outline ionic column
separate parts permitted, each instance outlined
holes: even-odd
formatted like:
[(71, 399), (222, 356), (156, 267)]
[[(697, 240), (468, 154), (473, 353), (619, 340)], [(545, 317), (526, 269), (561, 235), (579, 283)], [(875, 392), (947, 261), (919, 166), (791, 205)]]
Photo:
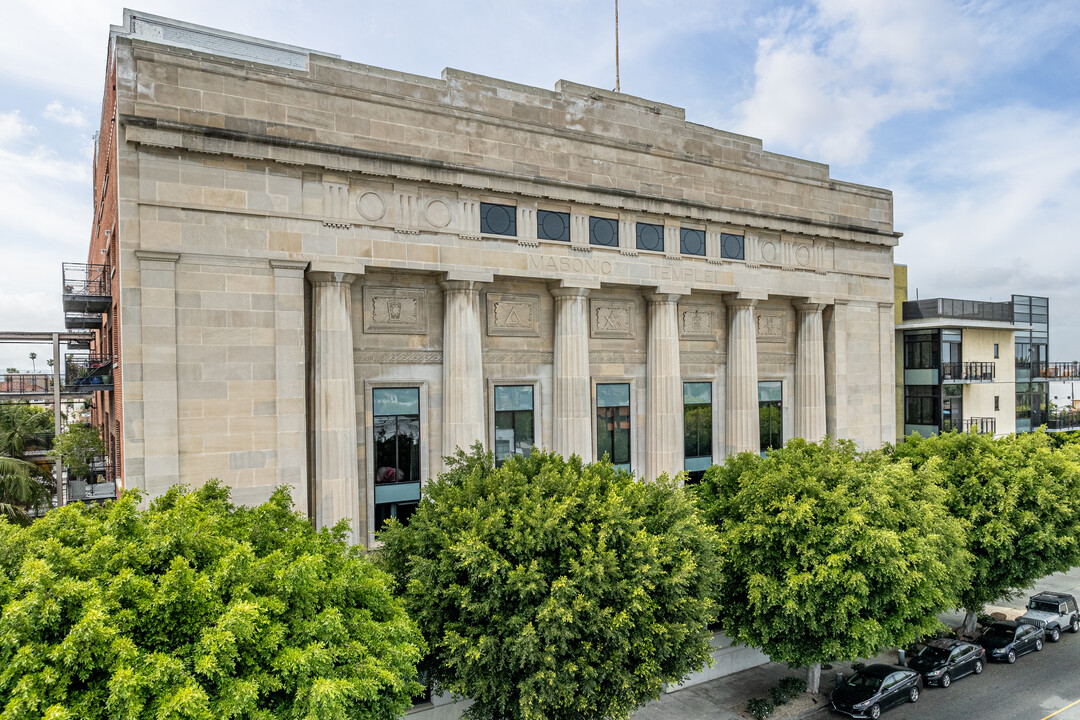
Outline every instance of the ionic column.
[(820, 441), (826, 433), (825, 368), (822, 312), (825, 306), (821, 303), (805, 302), (795, 302), (798, 332), (797, 337), (795, 372), (795, 435), (812, 442)]
[(738, 298), (725, 301), (729, 310), (729, 323), (726, 383), (726, 423), (727, 453), (760, 452), (760, 438), (757, 381), (757, 355), (754, 310), (757, 300), (748, 298)]
[(458, 447), (467, 452), (475, 442), (484, 440), (484, 398), (479, 297), (480, 282), (467, 280), (448, 280), (440, 283), (444, 291), (443, 380), (443, 406), (442, 410), (443, 444), (443, 455), (452, 455)]
[(313, 272), (308, 275), (313, 287), (314, 323), (314, 467), (315, 501), (314, 516), (317, 528), (332, 526), (345, 517), (349, 519), (351, 544), (361, 542), (360, 521), (359, 479), (357, 450), (356, 403), (351, 315), (351, 285), (357, 276), (338, 272)]
[(587, 462), (593, 459), (590, 374), (589, 361), (589, 324), (587, 300), (589, 290), (585, 288), (557, 287), (551, 289), (555, 307), (554, 355), (553, 364), (553, 398), (552, 449), (565, 457), (577, 455)]
[(683, 470), (684, 449), (681, 374), (677, 317), (678, 294), (652, 294), (646, 296), (648, 307), (646, 418), (646, 449), (645, 480), (652, 480), (665, 472), (671, 475)]

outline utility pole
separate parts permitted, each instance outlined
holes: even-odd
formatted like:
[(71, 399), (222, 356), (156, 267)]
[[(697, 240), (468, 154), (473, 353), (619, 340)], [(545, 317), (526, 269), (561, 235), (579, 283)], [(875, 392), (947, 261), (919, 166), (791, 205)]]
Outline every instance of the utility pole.
[(615, 92), (621, 92), (620, 85), (619, 58), (619, 42), (618, 19), (618, 0), (615, 0), (615, 51), (616, 73), (616, 79)]

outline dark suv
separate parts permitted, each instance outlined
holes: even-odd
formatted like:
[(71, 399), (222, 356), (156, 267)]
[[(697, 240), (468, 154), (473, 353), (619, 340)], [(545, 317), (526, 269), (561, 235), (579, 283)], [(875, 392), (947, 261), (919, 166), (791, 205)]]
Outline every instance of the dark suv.
[(1018, 622), (1043, 628), (1048, 639), (1052, 642), (1057, 642), (1060, 638), (1060, 633), (1066, 629), (1074, 633), (1080, 631), (1080, 615), (1075, 598), (1070, 594), (1055, 592), (1042, 592), (1030, 597), (1027, 612), (1019, 618)]

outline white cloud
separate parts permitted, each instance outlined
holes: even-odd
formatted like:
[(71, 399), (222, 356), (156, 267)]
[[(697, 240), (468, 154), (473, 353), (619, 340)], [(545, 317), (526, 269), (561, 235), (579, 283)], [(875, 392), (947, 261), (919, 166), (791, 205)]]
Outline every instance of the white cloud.
[(1013, 293), (1051, 296), (1051, 353), (1054, 360), (1080, 359), (1080, 315), (1072, 310), (1080, 305), (1080, 285), (1076, 281), (1076, 268), (1080, 266), (1080, 245), (1074, 242), (1077, 224), (1075, 198), (1080, 196), (1080, 114), (1015, 105), (963, 115), (948, 123), (939, 140), (897, 164), (892, 171), (899, 230), (905, 233), (897, 252), (897, 262), (909, 262), (910, 296), (918, 287), (921, 297), (943, 296), (1003, 300)]
[(86, 125), (86, 120), (82, 112), (75, 108), (68, 108), (58, 101), (53, 101), (48, 104), (43, 114), (43, 117), (63, 124), (78, 127)]
[(777, 29), (759, 41), (755, 71), (754, 94), (740, 106), (740, 130), (778, 146), (833, 163), (856, 163), (869, 153), (872, 129), (901, 113), (941, 107), (955, 87), (971, 75), (980, 45), (978, 24), (950, 4), (927, 0), (898, 3), (869, 3), (858, 0), (817, 0), (815, 9), (798, 12), (785, 11), (770, 17)]

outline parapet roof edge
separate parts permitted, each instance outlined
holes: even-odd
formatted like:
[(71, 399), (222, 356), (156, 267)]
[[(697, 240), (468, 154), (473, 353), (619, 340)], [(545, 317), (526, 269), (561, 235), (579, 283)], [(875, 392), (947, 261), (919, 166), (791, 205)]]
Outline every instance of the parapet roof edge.
[(332, 58), (340, 58), (338, 55), (284, 43), (264, 39), (145, 12), (124, 8), (123, 13), (123, 25), (110, 27), (110, 38), (125, 36), (150, 40), (173, 46), (202, 51), (237, 59), (272, 64), (281, 64), (265, 57), (237, 53), (222, 47), (214, 47), (165, 38), (164, 36), (142, 35), (136, 26), (136, 21), (140, 20), (160, 26), (217, 39), (261, 49), (265, 51), (303, 56), (305, 64), (309, 55), (321, 55)]

